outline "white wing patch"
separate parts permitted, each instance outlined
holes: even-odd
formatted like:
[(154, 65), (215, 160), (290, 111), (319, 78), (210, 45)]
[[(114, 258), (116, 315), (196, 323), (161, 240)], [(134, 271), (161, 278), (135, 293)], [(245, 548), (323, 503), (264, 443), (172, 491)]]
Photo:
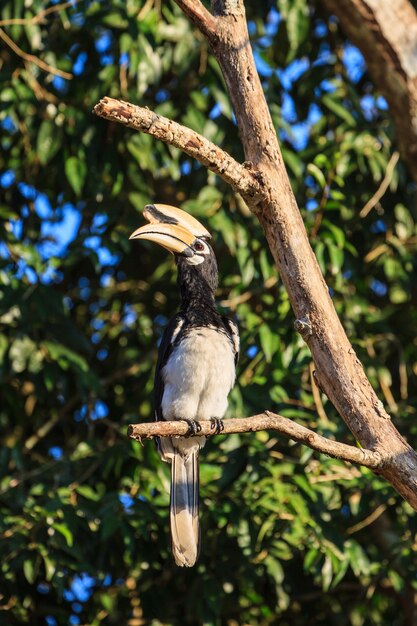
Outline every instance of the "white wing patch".
[(170, 340), (171, 345), (174, 344), (176, 339), (182, 328), (184, 324), (184, 319), (180, 318), (177, 323), (174, 329), (173, 330)]
[(233, 346), (236, 353), (237, 354), (239, 354), (240, 347), (240, 343), (239, 332), (237, 325), (231, 320), (229, 318), (228, 322), (231, 333), (231, 337)]
[(240, 344), (239, 332), (238, 327), (234, 321), (226, 317), (222, 317), (223, 321), (227, 329), (228, 333), (228, 338), (232, 345), (234, 353), (235, 359), (235, 365), (237, 365), (238, 360), (239, 356)]

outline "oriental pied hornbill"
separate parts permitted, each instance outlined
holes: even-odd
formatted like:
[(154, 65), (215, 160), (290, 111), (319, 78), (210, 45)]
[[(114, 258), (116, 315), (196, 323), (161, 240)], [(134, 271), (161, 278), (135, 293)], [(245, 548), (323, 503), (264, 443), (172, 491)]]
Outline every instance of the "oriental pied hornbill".
[[(218, 283), (218, 273), (215, 255), (209, 243), (210, 234), (197, 220), (180, 209), (162, 204), (145, 206), (144, 217), (151, 223), (137, 229), (129, 238), (150, 240), (159, 244), (174, 254), (178, 272), (178, 281), (181, 297), (180, 311), (171, 319), (163, 335), (159, 350), (154, 390), (155, 416), (156, 420), (185, 420), (189, 426), (189, 434), (195, 435), (200, 431), (199, 420), (211, 420), (213, 432), (218, 433), (222, 428), (221, 420), (227, 408), (227, 396), (235, 381), (235, 369), (238, 357), (239, 341), (238, 329), (234, 322), (219, 313), (216, 308), (214, 293)], [(198, 558), (200, 537), (198, 510), (199, 490), (199, 470), (198, 463), (199, 451), (205, 443), (205, 436), (194, 436), (190, 438), (161, 438), (156, 442), (162, 460), (171, 463), (171, 491), (170, 514), (172, 549), (176, 565), (192, 567)]]

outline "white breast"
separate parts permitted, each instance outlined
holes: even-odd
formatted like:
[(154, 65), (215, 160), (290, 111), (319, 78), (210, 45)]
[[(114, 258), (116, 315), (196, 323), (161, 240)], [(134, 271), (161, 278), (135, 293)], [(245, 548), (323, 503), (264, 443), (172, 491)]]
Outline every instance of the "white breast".
[(212, 328), (197, 328), (188, 334), (172, 352), (162, 372), (164, 383), (164, 392), (162, 400), (162, 412), (164, 419), (184, 418), (198, 420), (206, 420), (212, 417), (222, 418), (227, 408), (227, 396), (234, 383), (235, 373), (234, 356), (230, 341), (225, 335)]

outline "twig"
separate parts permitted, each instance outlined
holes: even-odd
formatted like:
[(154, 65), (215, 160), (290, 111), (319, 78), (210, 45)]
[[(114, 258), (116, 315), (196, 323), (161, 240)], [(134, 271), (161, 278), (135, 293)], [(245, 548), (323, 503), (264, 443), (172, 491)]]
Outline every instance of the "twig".
[(31, 88), (36, 98), (40, 101), (44, 100), (51, 103), (55, 104), (59, 102), (59, 99), (53, 94), (45, 89), (37, 80), (34, 75), (33, 69), (29, 62), (28, 64), (25, 60), (24, 64), (27, 71), (27, 80), (28, 84)]
[(378, 374), (378, 381), (386, 401), (389, 407), (390, 411), (394, 414), (398, 412), (398, 406), (392, 393), (390, 386), (384, 379), (383, 375)]
[(153, 7), (154, 3), (154, 0), (146, 0), (145, 4), (142, 7), (137, 15), (137, 20), (140, 21), (144, 19), (149, 12)]
[(379, 245), (368, 252), (363, 259), (365, 263), (368, 263), (374, 260), (379, 256), (390, 250), (389, 246), (387, 246), (384, 242), (383, 244), (379, 244)]
[(329, 419), (325, 411), (321, 398), (321, 393), (314, 376), (314, 363), (311, 362), (309, 366), (310, 377), (310, 381), (312, 392), (313, 397), (317, 412), (321, 420), (325, 423), (329, 423)]
[(399, 152), (395, 151), (392, 155), (387, 165), (385, 176), (377, 190), (360, 211), (359, 216), (362, 218), (366, 217), (368, 214), (383, 196), (387, 190), (390, 184), (395, 168), (400, 156)]
[(352, 526), (347, 529), (347, 534), (353, 534), (361, 530), (375, 521), (380, 515), (384, 513), (387, 508), (387, 504), (381, 504), (368, 516), (363, 520)]
[(232, 310), (236, 310), (237, 305), (244, 303), (251, 299), (253, 296), (253, 291), (247, 291), (240, 294), (230, 298), (222, 300), (220, 300), (220, 304), (222, 307), (229, 308)]
[(41, 11), (37, 14), (31, 18), (15, 18), (0, 20), (0, 26), (17, 25), (29, 25), (36, 24), (42, 21), (46, 16), (73, 6), (81, 0), (71, 0), (60, 4), (51, 6)]
[[(354, 463), (373, 469), (381, 467), (383, 463), (380, 453), (359, 448), (328, 439), (303, 426), (296, 423), (289, 419), (266, 410), (261, 414), (246, 418), (239, 418), (227, 419), (223, 421), (224, 429), (220, 434), (244, 433), (265, 430), (274, 430), (319, 452), (335, 458)], [(187, 423), (183, 421), (162, 421), (129, 425), (128, 430), (129, 437), (139, 440), (146, 438), (173, 436), (183, 436), (187, 434), (189, 428)], [(208, 436), (214, 434), (209, 420), (199, 421), (201, 428), (199, 435)]]
[(261, 187), (255, 176), (250, 170), (239, 163), (227, 153), (201, 135), (194, 131), (162, 116), (148, 109), (108, 97), (104, 97), (94, 108), (93, 112), (104, 119), (119, 122), (140, 132), (144, 132), (168, 144), (175, 146), (197, 160), (203, 165), (218, 175), (245, 199), (249, 198), (252, 205), (258, 196), (261, 197), (262, 193)]
[(358, 469), (353, 467), (349, 469), (346, 466), (345, 471), (340, 471), (329, 474), (324, 474), (316, 476), (309, 476), (309, 482), (312, 484), (324, 483), (329, 482), (334, 482), (342, 480), (347, 481), (357, 478), (361, 475)]
[(33, 469), (25, 472), (21, 472), (18, 476), (11, 476), (8, 483), (4, 487), (0, 489), (0, 496), (2, 496), (10, 490), (15, 488), (19, 486), (25, 481), (30, 478), (43, 474), (43, 473), (52, 471), (58, 465), (58, 461), (52, 461), (48, 463), (43, 463), (37, 466)]
[(318, 208), (316, 214), (313, 226), (310, 233), (310, 239), (316, 239), (324, 216), (324, 211), (327, 201), (329, 197), (331, 187), (334, 177), (336, 173), (335, 169), (331, 169), (328, 175), (328, 177), (323, 188), (321, 197)]
[(399, 346), (399, 360), (400, 358), (399, 367), (400, 391), (400, 396), (401, 400), (407, 400), (408, 396), (408, 382), (407, 369), (404, 356), (403, 351), (401, 346)]
[(40, 68), (45, 71), (61, 77), (67, 79), (73, 79), (73, 74), (57, 69), (43, 61), (37, 57), (31, 54), (24, 52), (5, 32), (1, 27), (0, 29), (0, 37), (13, 51), (17, 55), (22, 58), (26, 61), (31, 62), (35, 64)]

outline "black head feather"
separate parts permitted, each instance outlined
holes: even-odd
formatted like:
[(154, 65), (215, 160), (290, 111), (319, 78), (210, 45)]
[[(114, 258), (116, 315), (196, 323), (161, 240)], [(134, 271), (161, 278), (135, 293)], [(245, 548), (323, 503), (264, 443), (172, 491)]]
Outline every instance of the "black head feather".
[(202, 262), (198, 264), (190, 264), (189, 260), (182, 255), (176, 255), (176, 260), (178, 271), (178, 282), (181, 293), (181, 308), (199, 307), (206, 306), (211, 309), (215, 307), (214, 294), (218, 284), (218, 271), (216, 257), (210, 245), (206, 240), (205, 244), (209, 250), (209, 254), (205, 254)]

